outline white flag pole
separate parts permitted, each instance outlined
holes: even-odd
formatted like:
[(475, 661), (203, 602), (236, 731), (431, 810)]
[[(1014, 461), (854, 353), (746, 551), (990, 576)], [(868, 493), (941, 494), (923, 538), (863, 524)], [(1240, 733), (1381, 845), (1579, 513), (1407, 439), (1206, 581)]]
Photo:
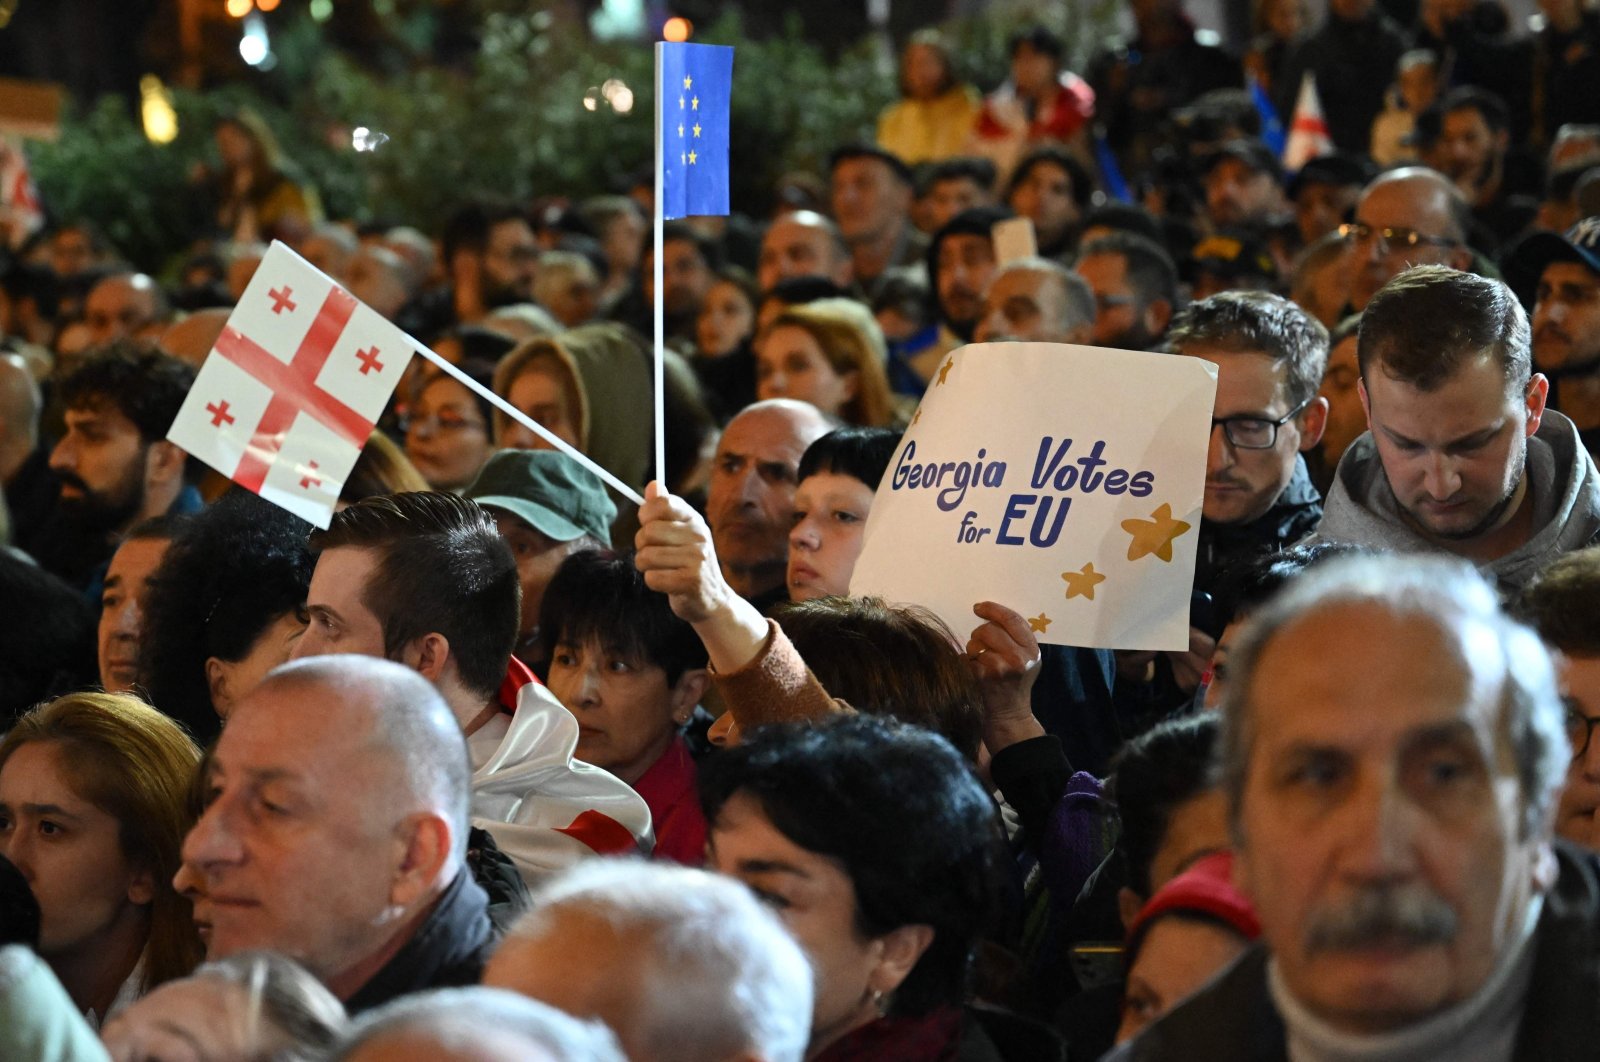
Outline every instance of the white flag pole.
[(663, 43), (657, 42), (655, 49), (655, 141), (653, 234), (654, 242), (653, 268), (654, 386), (654, 437), (655, 477), (662, 490), (667, 489), (664, 429), (664, 267), (663, 259), (664, 207), (664, 132), (662, 115), (666, 98), (663, 80)]
[(554, 434), (488, 388), (484, 387), (447, 360), (419, 343), (415, 343), (417, 352), (470, 390), (537, 434), (559, 451), (572, 458), (637, 505), (642, 505), (644, 500), (636, 491), (565, 441)]

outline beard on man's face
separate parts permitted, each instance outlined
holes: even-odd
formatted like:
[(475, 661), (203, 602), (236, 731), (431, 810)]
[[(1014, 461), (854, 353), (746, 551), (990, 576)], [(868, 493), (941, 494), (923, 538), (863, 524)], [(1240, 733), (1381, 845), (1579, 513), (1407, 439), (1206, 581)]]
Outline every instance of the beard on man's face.
[(63, 515), (74, 524), (90, 530), (114, 531), (125, 528), (136, 516), (143, 504), (143, 482), (141, 472), (143, 459), (131, 463), (122, 478), (105, 490), (93, 489), (73, 472), (60, 471), (56, 473), (64, 488), (70, 486), (76, 493), (63, 490), (58, 501)]

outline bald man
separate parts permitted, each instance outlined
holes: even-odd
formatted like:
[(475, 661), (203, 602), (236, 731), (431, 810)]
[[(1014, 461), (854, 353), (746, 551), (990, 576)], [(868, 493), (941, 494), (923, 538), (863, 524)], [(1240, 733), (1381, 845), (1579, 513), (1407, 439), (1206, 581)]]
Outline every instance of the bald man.
[(811, 404), (787, 399), (775, 399), (750, 405), (729, 422), (717, 446), (708, 492), (707, 515), (715, 548), (727, 583), (737, 593), (762, 609), (785, 599), (788, 544), (800, 458), (810, 444), (834, 426)]
[(331, 1062), (627, 1062), (613, 1035), (598, 1022), (581, 1021), (554, 1008), (503, 989), (477, 987), (446, 990), (401, 1000), (371, 1013), (357, 1023), (330, 1058)]
[(103, 346), (114, 340), (133, 336), (149, 326), (165, 319), (169, 312), (166, 296), (152, 278), (142, 273), (120, 272), (104, 277), (91, 288), (84, 304), (84, 315), (88, 330), (89, 345), (95, 347)]
[(1093, 293), (1084, 279), (1053, 260), (1035, 257), (1021, 259), (1004, 266), (995, 275), (986, 289), (983, 312), (977, 323), (975, 338), (978, 342), (1019, 341), (1084, 344), (1090, 341), (1096, 311)]
[(476, 983), (493, 939), (486, 897), (465, 866), (470, 770), (464, 737), (447, 703), (424, 677), (398, 663), (361, 656), (309, 658), (283, 665), (236, 705), (206, 769), (206, 811), (185, 840), (176, 887), (195, 898), (195, 917), (213, 959), (256, 948), (280, 952), (303, 964), (355, 1013), (415, 991)]
[(849, 288), (853, 278), (850, 251), (834, 222), (815, 211), (799, 210), (773, 221), (762, 241), (758, 265), (758, 284), (763, 292), (769, 292), (779, 281), (803, 277), (818, 277), (826, 279), (843, 288)]
[(1413, 265), (1436, 264), (1463, 271), (1471, 265), (1472, 255), (1465, 242), (1468, 208), (1456, 187), (1443, 175), (1426, 167), (1414, 166), (1390, 171), (1373, 180), (1360, 195), (1353, 223), (1342, 228), (1345, 242), (1345, 271), (1348, 278), (1350, 307), (1356, 311), (1363, 310), (1379, 289), (1400, 272)]

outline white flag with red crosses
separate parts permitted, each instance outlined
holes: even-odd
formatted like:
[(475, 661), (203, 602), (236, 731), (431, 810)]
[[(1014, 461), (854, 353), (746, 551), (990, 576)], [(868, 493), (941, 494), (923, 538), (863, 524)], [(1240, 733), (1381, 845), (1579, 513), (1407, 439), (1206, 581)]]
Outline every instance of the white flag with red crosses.
[(243, 486), (320, 527), (328, 527), (342, 487), (416, 346), (406, 334), (362, 303), (283, 244), (272, 243), (197, 378), (168, 434), (168, 439)]

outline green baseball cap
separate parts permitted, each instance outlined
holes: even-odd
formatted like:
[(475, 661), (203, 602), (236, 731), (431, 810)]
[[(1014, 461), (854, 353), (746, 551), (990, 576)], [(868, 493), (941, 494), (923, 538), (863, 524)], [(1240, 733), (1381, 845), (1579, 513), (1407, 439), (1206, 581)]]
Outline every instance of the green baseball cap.
[(472, 485), (465, 492), (465, 496), (483, 506), (507, 511), (554, 541), (567, 542), (586, 534), (607, 545), (610, 540), (610, 526), (618, 513), (600, 478), (566, 454), (549, 450), (502, 450), (491, 456)]

